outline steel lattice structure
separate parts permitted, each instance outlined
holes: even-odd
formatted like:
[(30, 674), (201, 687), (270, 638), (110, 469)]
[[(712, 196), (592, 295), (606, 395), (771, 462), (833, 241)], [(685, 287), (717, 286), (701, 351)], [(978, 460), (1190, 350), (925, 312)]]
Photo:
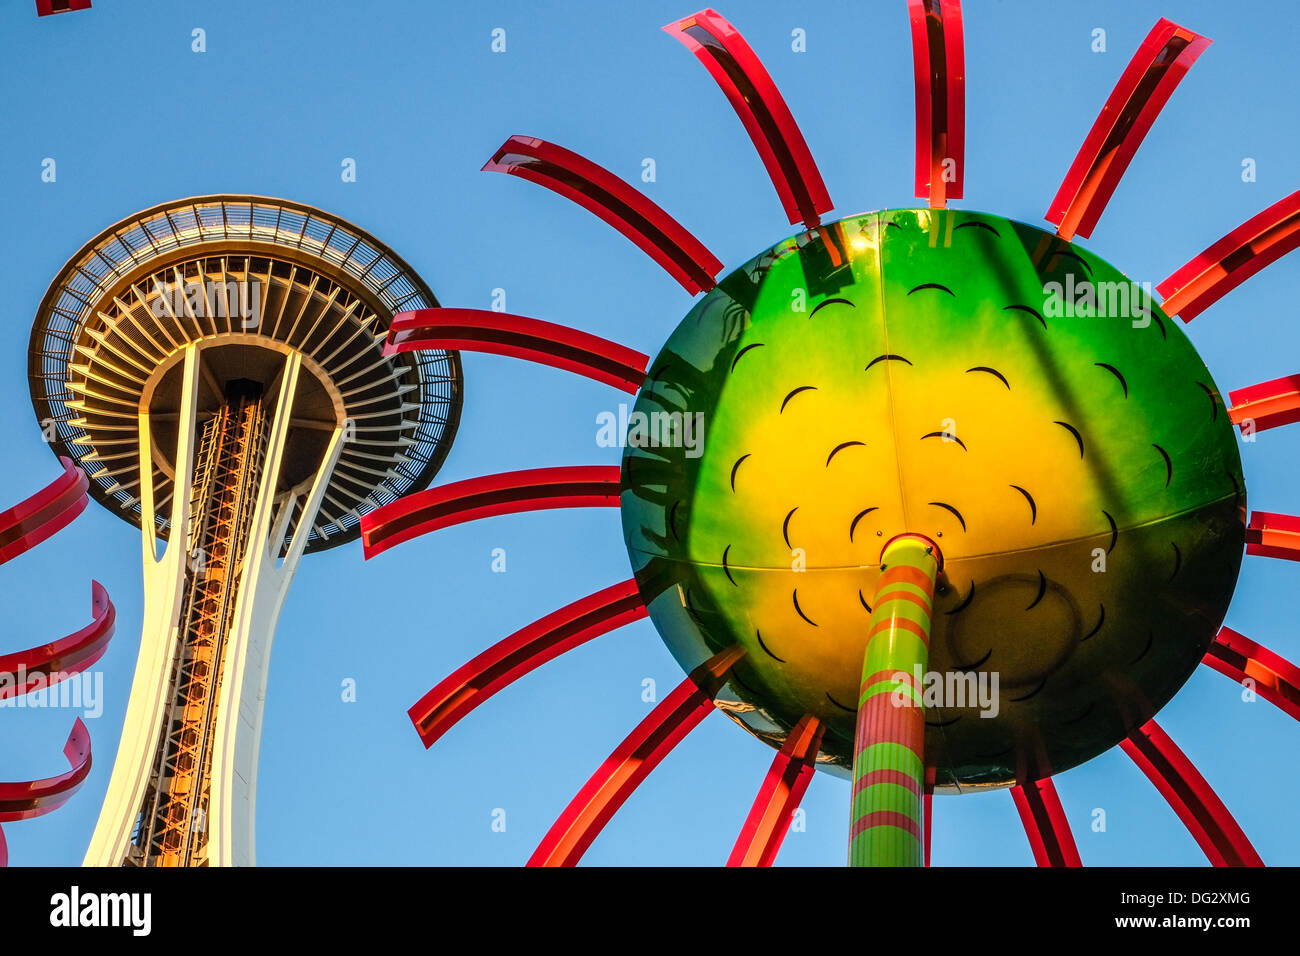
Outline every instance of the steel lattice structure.
[(103, 809), (85, 860), (90, 864), (148, 866), (252, 864), (258, 751), (271, 645), (281, 608), (302, 555), (353, 541), (366, 514), (428, 484), (446, 456), (458, 424), (462, 398), (459, 356), (443, 349), (407, 357), (388, 355), (384, 346), (394, 311), (438, 306), (431, 290), (396, 254), (358, 227), (307, 205), (252, 196), (220, 195), (168, 202), (121, 221), (87, 243), (55, 278), (38, 311), (28, 355), (33, 406), (48, 440), (92, 497), (141, 529), (145, 590), (143, 635), (123, 733)]
[[(356, 437), (344, 451), (307, 547), (309, 553), (356, 539), (361, 515), (427, 484), (440, 467), (459, 420), (461, 371), (455, 354), (437, 350), (394, 365), (381, 351), (392, 313), (438, 306), (433, 294), (402, 259), (365, 232), (330, 214), (288, 201), (246, 196), (220, 195), (166, 202), (116, 224), (85, 244), (55, 279), (40, 306), (29, 346), (29, 373), (37, 416), (58, 454), (71, 458), (90, 475), (92, 497), (137, 524), (140, 516), (139, 463), (133, 450), (134, 409), (152, 398), (150, 375), (157, 366), (172, 367), (188, 343), (235, 342), (251, 333), (259, 347), (300, 351), (319, 365), (313, 374), (336, 383), (346, 418), (356, 423)], [(208, 291), (256, 281), (261, 292), (259, 329), (245, 329), (232, 304)], [(166, 463), (155, 461), (153, 477), (160, 507), (167, 502), (173, 478)], [(160, 295), (202, 281), (202, 315), (196, 315), (189, 296)], [(159, 532), (166, 538), (169, 518), (158, 514)], [(327, 434), (330, 415), (322, 415), (317, 430)], [(106, 433), (120, 431), (117, 445)]]

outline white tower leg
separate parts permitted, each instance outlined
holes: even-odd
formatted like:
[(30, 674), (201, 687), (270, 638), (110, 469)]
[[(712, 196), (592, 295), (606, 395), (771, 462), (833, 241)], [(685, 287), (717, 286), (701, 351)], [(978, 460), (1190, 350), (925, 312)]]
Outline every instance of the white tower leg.
[[(344, 428), (338, 422), (316, 473), (290, 491), (277, 495), (276, 490), (302, 365), (300, 352), (289, 352), (280, 379), (243, 561), (238, 570), (238, 595), (222, 655), (221, 681), (211, 716), (213, 731), (207, 819), (194, 824), (208, 827), (207, 862), (211, 865), (252, 865), (254, 861), (254, 810), (258, 754), (272, 640), (279, 615), (343, 444)], [(154, 488), (150, 479), (153, 449), (148, 410), (139, 415), (145, 601), (142, 639), (125, 722), (105, 801), (84, 861), (87, 866), (119, 866), (126, 859), (155, 763), (168, 706), (181, 623), (180, 618), (192, 530), (189, 526), (197, 425), (196, 408), (200, 376), (200, 343), (185, 347), (169, 542), (161, 558), (156, 556)], [(283, 561), (278, 560), (288, 525), (300, 499), (303, 508)]]

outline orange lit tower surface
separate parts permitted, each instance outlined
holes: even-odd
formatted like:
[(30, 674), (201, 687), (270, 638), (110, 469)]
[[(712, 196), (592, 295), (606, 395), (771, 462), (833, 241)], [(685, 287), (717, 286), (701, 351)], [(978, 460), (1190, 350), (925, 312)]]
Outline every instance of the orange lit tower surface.
[(416, 356), (386, 355), (383, 346), (395, 311), (436, 307), (433, 293), (399, 257), (364, 231), (320, 210), (281, 200), (223, 194), (166, 203), (117, 223), (89, 242), (58, 274), (40, 306), (31, 338), (29, 372), (36, 415), (53, 449), (82, 471), (92, 497), (141, 529), (145, 584), (142, 639), (123, 732), (107, 795), (85, 861), (95, 866), (237, 865), (254, 863), (254, 810), (259, 742), (273, 632), (301, 555), (354, 540), (367, 513), (429, 483), (445, 456), (459, 421), (462, 382), (456, 354), (436, 349)]

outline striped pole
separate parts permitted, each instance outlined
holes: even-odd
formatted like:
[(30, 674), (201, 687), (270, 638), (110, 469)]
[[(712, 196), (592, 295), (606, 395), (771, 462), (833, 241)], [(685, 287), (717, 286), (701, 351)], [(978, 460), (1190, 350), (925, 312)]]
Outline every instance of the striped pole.
[(934, 585), (941, 559), (936, 544), (920, 534), (902, 534), (887, 542), (881, 556), (881, 570), (870, 620), (856, 723), (850, 852), (850, 866), (923, 866), (925, 844), (923, 798), (925, 783), (923, 748), (925, 727), (921, 688), (916, 677), (927, 669)]

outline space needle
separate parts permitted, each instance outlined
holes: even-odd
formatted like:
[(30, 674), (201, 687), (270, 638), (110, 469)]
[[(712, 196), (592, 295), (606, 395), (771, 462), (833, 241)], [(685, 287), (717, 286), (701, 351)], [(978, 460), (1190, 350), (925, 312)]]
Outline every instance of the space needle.
[(463, 397), (459, 355), (442, 350), (383, 355), (384, 341), (395, 312), (437, 307), (432, 291), (401, 258), (371, 235), (334, 215), (293, 202), (242, 195), (215, 195), (169, 202), (130, 216), (94, 237), (58, 273), (40, 305), (29, 344), (29, 380), (36, 416), (54, 453), (74, 461), (87, 475), (90, 493), (99, 503), (141, 529), (144, 599), (141, 643), (116, 762), (84, 863), (99, 866), (253, 865), (258, 752), (273, 635), (288, 589), (303, 556), (357, 539), (363, 515), (431, 482), (455, 436)]

